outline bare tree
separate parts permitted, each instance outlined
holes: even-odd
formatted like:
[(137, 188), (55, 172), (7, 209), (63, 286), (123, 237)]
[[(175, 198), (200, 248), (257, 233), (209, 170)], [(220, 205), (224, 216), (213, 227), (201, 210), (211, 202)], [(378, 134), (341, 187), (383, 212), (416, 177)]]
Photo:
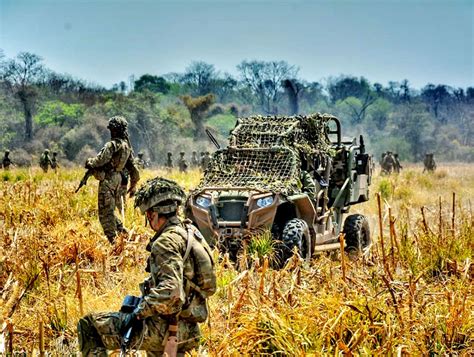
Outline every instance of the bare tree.
[(3, 65), (3, 77), (8, 87), (21, 103), (23, 109), (25, 120), (25, 138), (27, 141), (31, 141), (33, 134), (32, 120), (35, 102), (37, 95), (36, 85), (43, 79), (45, 72), (45, 68), (42, 63), (42, 58), (34, 54), (26, 52), (20, 52), (15, 59), (8, 60)]
[(253, 93), (257, 97), (258, 103), (261, 109), (268, 114), (277, 114), (278, 111), (277, 104), (283, 92), (281, 84), (284, 80), (297, 77), (298, 67), (289, 64), (285, 61), (272, 61), (268, 62), (262, 61), (249, 61), (243, 60), (237, 67), (243, 82)]
[(182, 79), (184, 83), (190, 85), (196, 95), (205, 95), (213, 92), (213, 86), (219, 75), (216, 71), (214, 65), (201, 61), (193, 61), (191, 65), (187, 67)]

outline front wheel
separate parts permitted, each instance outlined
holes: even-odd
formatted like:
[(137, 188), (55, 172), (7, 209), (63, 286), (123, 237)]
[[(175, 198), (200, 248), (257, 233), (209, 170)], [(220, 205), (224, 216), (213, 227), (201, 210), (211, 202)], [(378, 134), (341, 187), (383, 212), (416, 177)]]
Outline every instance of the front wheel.
[(351, 252), (364, 253), (371, 244), (370, 230), (368, 221), (366, 217), (362, 215), (358, 214), (354, 214), (347, 217), (344, 223), (343, 231), (345, 235), (346, 251)]
[(293, 254), (293, 250), (296, 248), (301, 257), (308, 259), (311, 251), (310, 246), (310, 239), (308, 226), (306, 222), (301, 219), (295, 218), (290, 220), (285, 224), (281, 238), (282, 243), (281, 252), (281, 260), (282, 266)]

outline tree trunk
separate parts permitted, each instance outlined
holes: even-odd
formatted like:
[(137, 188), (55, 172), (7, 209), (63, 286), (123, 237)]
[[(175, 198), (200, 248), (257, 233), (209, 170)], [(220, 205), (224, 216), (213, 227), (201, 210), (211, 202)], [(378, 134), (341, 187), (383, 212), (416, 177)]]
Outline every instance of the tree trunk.
[(29, 142), (32, 140), (33, 136), (33, 122), (31, 106), (26, 96), (20, 96), (20, 100), (22, 104), (24, 113), (25, 121), (25, 140)]

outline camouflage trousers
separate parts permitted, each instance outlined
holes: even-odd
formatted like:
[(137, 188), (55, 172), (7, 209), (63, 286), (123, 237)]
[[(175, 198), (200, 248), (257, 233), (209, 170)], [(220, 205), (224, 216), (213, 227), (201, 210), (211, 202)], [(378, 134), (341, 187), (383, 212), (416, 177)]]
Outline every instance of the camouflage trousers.
[(120, 187), (121, 177), (119, 173), (113, 172), (104, 179), (99, 182), (98, 195), (98, 210), (99, 220), (106, 236), (111, 243), (113, 243), (117, 234), (118, 233), (124, 231), (123, 225), (120, 219), (115, 214), (116, 207), (121, 208), (121, 198)]
[[(123, 328), (123, 321), (126, 314), (119, 312), (91, 314), (80, 319), (78, 323), (78, 334), (79, 346), (82, 356), (107, 356), (107, 351), (120, 349), (121, 341), (121, 331)], [(157, 316), (144, 319), (141, 329), (132, 335), (130, 346), (131, 350), (141, 350), (147, 352), (147, 356), (162, 356), (164, 348), (164, 343), (167, 333), (168, 323), (163, 319)], [(178, 356), (184, 356), (185, 351), (190, 351), (199, 345), (200, 331), (197, 324), (184, 321), (179, 321), (178, 326)]]

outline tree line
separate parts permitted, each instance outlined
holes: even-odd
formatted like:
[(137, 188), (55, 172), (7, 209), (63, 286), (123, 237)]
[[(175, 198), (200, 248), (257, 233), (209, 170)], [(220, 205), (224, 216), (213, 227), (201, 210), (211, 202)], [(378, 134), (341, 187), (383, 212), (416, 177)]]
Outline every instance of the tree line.
[(310, 113), (316, 111), (334, 114), (342, 120), (344, 136), (354, 136), (360, 133), (367, 134), (368, 147), (377, 157), (385, 150), (397, 151), (402, 160), (418, 161), (429, 151), (442, 160), (474, 161), (474, 87), (458, 88), (443, 84), (428, 84), (420, 90), (412, 88), (408, 80), (392, 81), (386, 86), (379, 83), (372, 83), (366, 78), (347, 75), (328, 78), (324, 83), (307, 81), (299, 77), (299, 67), (284, 61), (243, 60), (236, 67), (236, 76), (219, 71), (213, 64), (195, 60), (181, 73), (155, 74), (147, 73), (129, 82), (121, 81), (109, 88), (86, 82), (66, 74), (60, 74), (46, 67), (41, 56), (23, 51), (13, 58), (7, 58), (0, 52), (0, 148), (13, 150), (19, 160), (26, 163), (46, 147), (55, 150), (67, 161), (80, 163), (99, 148), (107, 138), (108, 133), (105, 129), (107, 118), (113, 115), (124, 115), (130, 123), (130, 134), (136, 150), (144, 151), (153, 162), (162, 163), (166, 151), (179, 152), (182, 148), (203, 150), (212, 148), (204, 133), (208, 127), (221, 142), (234, 125), (237, 117), (254, 114), (271, 115), (290, 115)]

